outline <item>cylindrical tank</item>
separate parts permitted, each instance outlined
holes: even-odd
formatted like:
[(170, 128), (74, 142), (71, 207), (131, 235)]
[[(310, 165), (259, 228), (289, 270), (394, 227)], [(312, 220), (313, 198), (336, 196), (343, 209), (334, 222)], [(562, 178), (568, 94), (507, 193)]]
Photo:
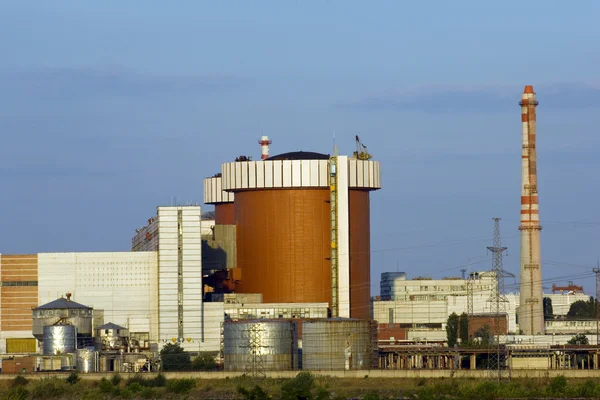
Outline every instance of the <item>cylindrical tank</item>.
[(52, 325), (43, 327), (43, 355), (57, 355), (67, 353), (74, 353), (76, 349), (76, 345), (77, 331), (75, 327), (71, 325)]
[(234, 202), (228, 202), (226, 203), (215, 203), (215, 224), (220, 225), (230, 225), (234, 224)]
[(237, 265), (241, 270), (242, 278), (235, 291), (242, 293), (262, 293), (264, 303), (274, 303), (295, 302), (299, 303), (322, 302), (329, 303), (331, 299), (330, 224), (329, 191), (325, 189), (303, 189), (299, 190), (291, 189), (263, 190), (247, 191), (236, 193), (235, 203), (235, 214), (237, 253)]
[(243, 371), (252, 368), (252, 364), (258, 365), (265, 370), (293, 370), (298, 368), (297, 352), (297, 337), (298, 329), (296, 321), (284, 320), (248, 320), (246, 321), (228, 321), (224, 323), (223, 339), (224, 343), (224, 366), (226, 371)]
[[(331, 262), (331, 214), (330, 155), (305, 152), (293, 152), (275, 156), (263, 161), (225, 163), (222, 167), (222, 189), (235, 194), (234, 209), (234, 221), (236, 228), (237, 267), (241, 272), (240, 281), (236, 286), (236, 293), (262, 293), (265, 303), (302, 303), (307, 302), (332, 303)], [(338, 224), (340, 233), (337, 245), (341, 250), (338, 258), (341, 289), (339, 293), (341, 315), (364, 319), (370, 318), (370, 229), (369, 192), (380, 188), (379, 163), (372, 161), (339, 157), (337, 175)]]
[(98, 372), (98, 352), (93, 348), (78, 349), (76, 355), (76, 367), (78, 372), (85, 373), (89, 373)]
[(371, 368), (373, 358), (374, 342), (372, 325), (370, 320), (346, 319), (330, 319), (318, 321), (302, 321), (302, 366), (304, 370), (366, 370)]

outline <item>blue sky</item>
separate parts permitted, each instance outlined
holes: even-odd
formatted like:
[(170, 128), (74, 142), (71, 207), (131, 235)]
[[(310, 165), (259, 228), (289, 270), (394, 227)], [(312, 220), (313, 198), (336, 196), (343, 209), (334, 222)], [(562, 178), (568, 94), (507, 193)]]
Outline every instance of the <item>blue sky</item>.
[(259, 158), (258, 138), (263, 132), (273, 138), (272, 153), (296, 150), (331, 151), (332, 131), (342, 152), (351, 153), (357, 133), (382, 165), (383, 190), (372, 194), (372, 294), (379, 292), (380, 272), (403, 270), (409, 275), (460, 276), (460, 268), (479, 270), (492, 268), (485, 247), (492, 244), (492, 217), (502, 217), (503, 243), (509, 247), (504, 267), (518, 276), (519, 253), (520, 139), (519, 98), (525, 84), (533, 85), (538, 95), (538, 146), (544, 286), (574, 280), (593, 290), (592, 270), (600, 253), (599, 162), (600, 82), (597, 77), (600, 2), (580, 0), (575, 6), (557, 1), (502, 2), (300, 1), (263, 1), (241, 2), (191, 1), (37, 1), (4, 1), (0, 6), (0, 177), (2, 181), (0, 247), (2, 253), (129, 250), (132, 233), (161, 205), (175, 199), (202, 202), (202, 179), (219, 171), (220, 163), (244, 153)]

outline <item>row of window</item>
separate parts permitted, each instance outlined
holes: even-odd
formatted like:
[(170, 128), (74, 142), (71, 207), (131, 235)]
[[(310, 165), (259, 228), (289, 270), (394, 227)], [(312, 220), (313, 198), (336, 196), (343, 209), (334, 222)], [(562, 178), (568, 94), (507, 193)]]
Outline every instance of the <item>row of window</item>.
[(8, 286), (12, 287), (21, 286), (38, 286), (38, 281), (2, 281), (4, 282), (0, 282), (0, 286)]

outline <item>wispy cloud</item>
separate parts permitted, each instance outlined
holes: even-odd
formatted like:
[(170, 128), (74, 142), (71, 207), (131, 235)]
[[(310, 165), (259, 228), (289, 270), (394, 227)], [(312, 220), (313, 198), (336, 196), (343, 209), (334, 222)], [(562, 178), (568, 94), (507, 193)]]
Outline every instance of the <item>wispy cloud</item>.
[[(434, 87), (429, 86), (400, 90), (392, 90), (378, 94), (364, 96), (356, 100), (346, 102), (338, 105), (338, 107), (370, 111), (398, 110), (432, 112), (496, 112), (513, 111), (519, 100), (522, 88), (501, 86), (495, 87)], [(600, 107), (600, 87), (586, 84), (570, 84), (562, 84), (540, 85), (535, 87), (539, 100), (543, 105), (545, 109), (563, 109), (568, 110)]]
[(227, 76), (177, 76), (151, 75), (143, 74), (120, 67), (28, 67), (19, 69), (4, 70), (0, 71), (0, 90), (10, 93), (18, 92), (23, 95), (48, 95), (69, 96), (85, 94), (114, 94), (130, 96), (141, 96), (162, 95), (172, 93), (183, 93), (206, 94), (242, 88), (250, 83), (249, 79)]

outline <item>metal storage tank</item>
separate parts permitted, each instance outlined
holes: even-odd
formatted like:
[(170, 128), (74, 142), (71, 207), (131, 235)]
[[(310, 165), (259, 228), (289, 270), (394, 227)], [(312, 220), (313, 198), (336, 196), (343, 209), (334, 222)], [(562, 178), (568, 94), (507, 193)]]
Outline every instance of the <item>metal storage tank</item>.
[[(240, 281), (235, 290), (241, 293), (263, 293), (263, 302), (272, 303), (297, 302), (332, 302), (331, 258), (330, 155), (310, 152), (293, 152), (271, 157), (263, 161), (244, 161), (225, 163), (222, 167), (222, 190), (235, 194), (234, 209), (234, 222), (236, 226), (237, 266), (241, 272)], [(339, 302), (342, 316), (365, 319), (370, 318), (370, 229), (369, 192), (381, 188), (378, 162), (339, 156), (338, 160), (339, 224), (338, 235), (340, 286)]]
[(374, 360), (376, 362), (377, 342), (376, 333), (373, 328), (373, 321), (353, 319), (330, 319), (319, 321), (302, 321), (302, 366), (304, 370), (367, 370), (372, 368)]
[(89, 373), (98, 372), (99, 362), (99, 355), (97, 351), (92, 347), (90, 348), (78, 349), (76, 353), (76, 367), (78, 372), (85, 373)]
[(296, 321), (284, 320), (248, 320), (244, 321), (225, 321), (223, 332), (223, 346), (224, 366), (226, 371), (244, 371), (250, 368), (253, 361), (257, 362), (266, 370), (294, 370), (298, 368), (298, 327)]
[(43, 327), (43, 355), (58, 355), (66, 353), (74, 353), (76, 349), (77, 329), (72, 325), (52, 325)]

